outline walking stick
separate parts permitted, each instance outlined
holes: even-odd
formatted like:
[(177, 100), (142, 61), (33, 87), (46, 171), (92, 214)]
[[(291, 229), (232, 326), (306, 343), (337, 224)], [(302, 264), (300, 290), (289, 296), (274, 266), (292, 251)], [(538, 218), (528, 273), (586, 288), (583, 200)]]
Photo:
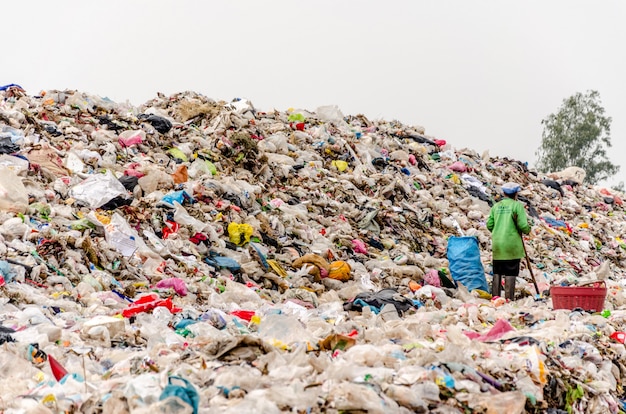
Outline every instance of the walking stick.
[[(522, 232), (521, 232), (518, 227), (518, 232), (520, 236), (521, 239), (527, 266), (528, 269), (531, 275), (532, 281), (537, 294), (539, 296), (541, 295), (539, 291), (538, 287), (531, 265), (527, 252), (524, 241)], [(514, 223), (517, 228), (517, 214), (514, 213), (513, 216)]]
[(524, 251), (527, 267), (531, 275), (532, 280), (535, 290), (540, 297), (540, 293), (538, 287), (531, 265), (526, 249), (523, 237), (520, 233), (521, 240), (522, 238), (522, 243)]

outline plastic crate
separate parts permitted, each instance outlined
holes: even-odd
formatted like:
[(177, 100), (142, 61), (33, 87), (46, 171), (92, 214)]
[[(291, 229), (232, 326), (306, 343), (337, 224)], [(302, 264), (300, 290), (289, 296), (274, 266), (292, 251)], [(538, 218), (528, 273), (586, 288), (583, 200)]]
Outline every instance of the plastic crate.
[(550, 287), (550, 294), (552, 298), (553, 309), (569, 309), (580, 308), (586, 311), (593, 311), (600, 312), (604, 307), (604, 303), (607, 293), (606, 285), (604, 281), (596, 281), (577, 286), (569, 286), (565, 287), (557, 286)]

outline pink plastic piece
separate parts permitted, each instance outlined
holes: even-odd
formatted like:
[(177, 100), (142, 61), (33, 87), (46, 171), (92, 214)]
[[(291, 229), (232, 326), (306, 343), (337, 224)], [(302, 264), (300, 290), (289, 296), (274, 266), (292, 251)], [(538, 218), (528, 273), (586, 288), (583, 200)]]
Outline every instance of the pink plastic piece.
[(455, 162), (449, 166), (449, 169), (456, 172), (466, 172), (467, 170), (467, 168), (465, 164), (461, 161), (457, 161)]
[(143, 140), (139, 130), (137, 133), (127, 137), (120, 136), (118, 139), (119, 144), (123, 146), (124, 147), (129, 147), (135, 145), (142, 144)]
[(129, 176), (133, 176), (139, 178), (143, 177), (145, 174), (135, 169), (142, 166), (138, 163), (131, 163), (124, 171), (124, 175)]
[(357, 253), (367, 254), (367, 250), (364, 242), (360, 240), (356, 239), (354, 239), (353, 241), (352, 239), (353, 250)]
[(156, 288), (167, 289), (173, 288), (175, 292), (181, 296), (186, 296), (188, 292), (187, 287), (184, 281), (180, 278), (172, 277), (173, 278), (163, 279), (156, 284)]
[(463, 332), (471, 339), (475, 339), (482, 342), (488, 342), (496, 340), (502, 337), (506, 333), (515, 330), (510, 323), (504, 319), (499, 319), (493, 327), (487, 333), (482, 335), (475, 332)]
[(423, 279), (424, 279), (425, 284), (431, 285), (437, 287), (441, 287), (441, 281), (439, 277), (438, 271), (435, 269), (431, 269), (430, 271), (425, 274)]

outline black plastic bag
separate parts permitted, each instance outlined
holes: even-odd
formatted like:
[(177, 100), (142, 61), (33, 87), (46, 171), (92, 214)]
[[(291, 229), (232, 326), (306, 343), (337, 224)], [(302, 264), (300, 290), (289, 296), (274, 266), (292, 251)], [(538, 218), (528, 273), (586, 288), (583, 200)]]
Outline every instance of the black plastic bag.
[(155, 115), (148, 115), (147, 118), (144, 114), (144, 119), (152, 125), (159, 133), (164, 134), (170, 131), (172, 127), (172, 123), (168, 119)]
[(374, 293), (370, 292), (363, 292), (357, 295), (353, 300), (346, 302), (343, 306), (346, 311), (352, 310), (361, 311), (362, 309), (361, 301), (366, 303), (368, 305), (376, 308), (381, 309), (387, 304), (393, 304), (399, 314), (401, 314), (411, 308), (415, 307), (412, 301), (398, 293), (394, 288), (386, 288)]

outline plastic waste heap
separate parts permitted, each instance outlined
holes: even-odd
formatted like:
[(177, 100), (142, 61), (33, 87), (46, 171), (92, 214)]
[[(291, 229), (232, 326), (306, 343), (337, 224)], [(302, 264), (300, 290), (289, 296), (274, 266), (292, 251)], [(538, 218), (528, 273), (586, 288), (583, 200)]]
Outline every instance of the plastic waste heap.
[[(626, 376), (625, 319), (626, 220), (622, 192), (584, 184), (584, 172), (574, 167), (543, 175), (520, 161), (480, 154), (426, 134), (425, 128), (341, 113), (338, 107), (262, 111), (244, 99), (217, 101), (193, 92), (161, 95), (138, 107), (74, 90), (47, 90), (34, 95), (11, 83), (0, 88), (0, 370), (0, 408), (3, 412), (264, 413), (294, 412), (443, 413), (618, 413), (626, 411), (622, 381)], [(509, 181), (517, 182), (533, 228), (524, 241), (541, 296), (536, 294), (525, 262), (517, 284), (516, 301), (490, 296), (486, 289), (491, 280), (491, 237), (484, 224), (491, 206), (500, 196), (500, 186)], [(585, 285), (602, 292), (595, 302), (555, 309), (549, 288)], [(465, 249), (449, 248), (449, 240), (472, 242), (471, 262)]]

